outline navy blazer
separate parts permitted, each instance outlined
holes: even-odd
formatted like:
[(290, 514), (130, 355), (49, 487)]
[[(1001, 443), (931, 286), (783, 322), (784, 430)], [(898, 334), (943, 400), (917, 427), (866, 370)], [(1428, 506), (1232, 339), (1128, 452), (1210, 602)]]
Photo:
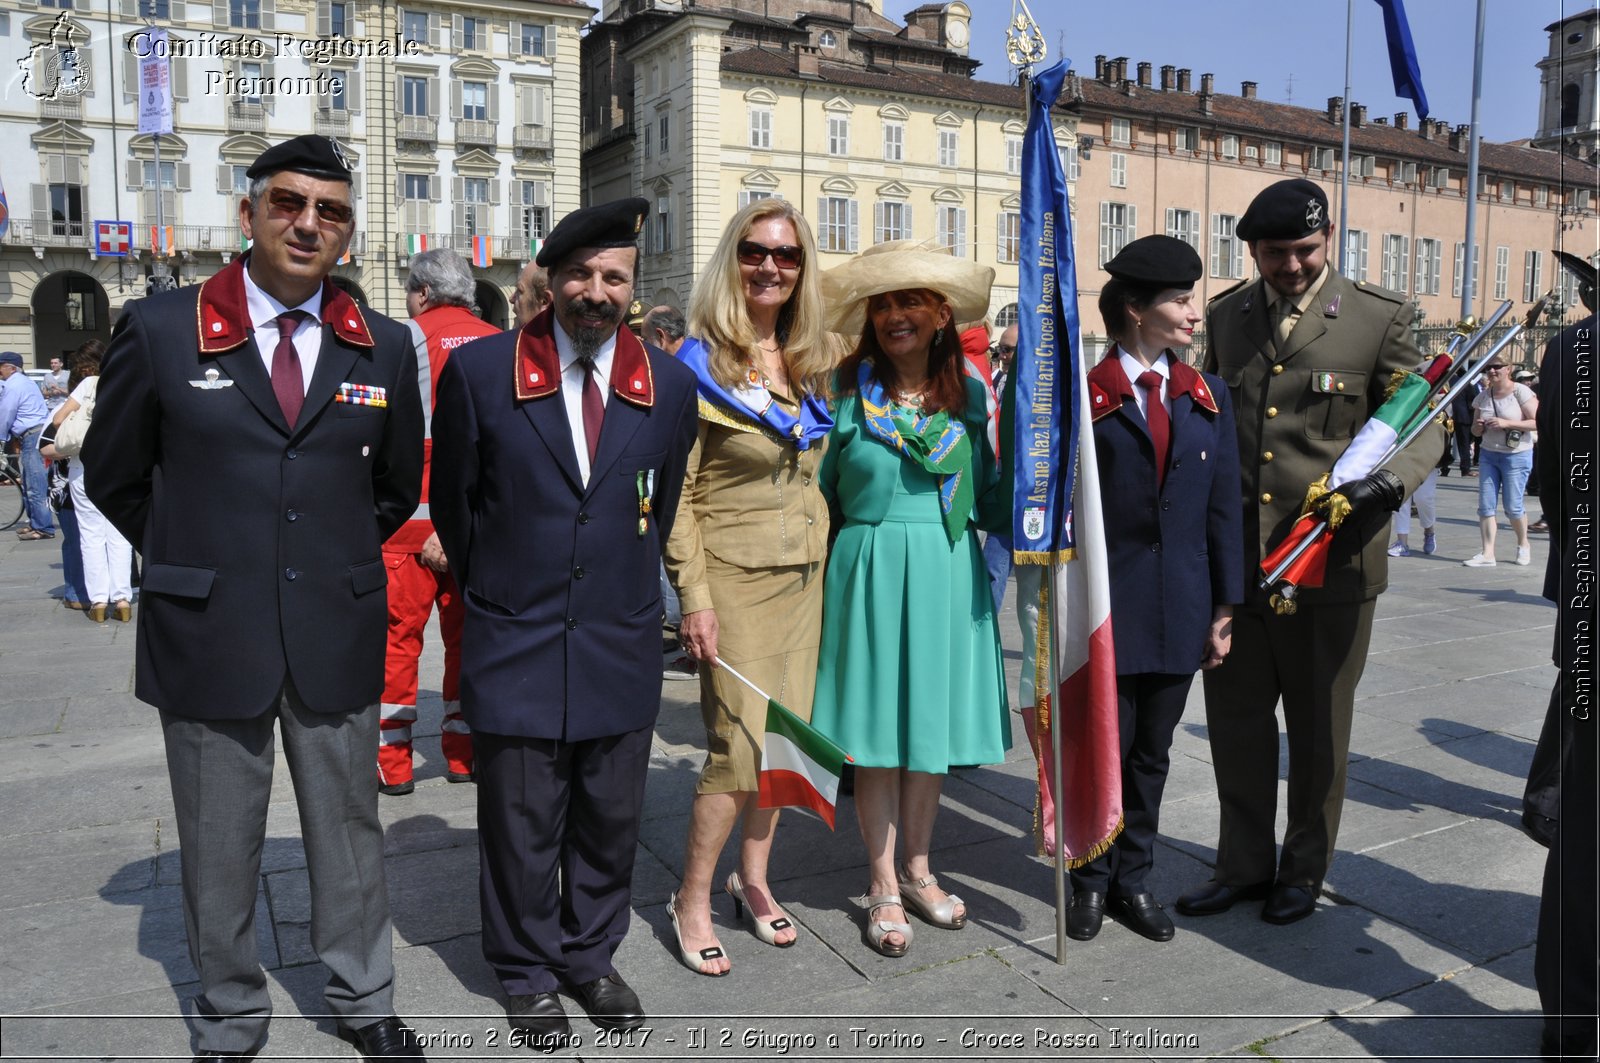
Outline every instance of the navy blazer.
[[(116, 325), (98, 385), (95, 413), (82, 451), (86, 489), (95, 504), (144, 557), (137, 646), (136, 695), (174, 715), (203, 719), (251, 719), (276, 705), (287, 675), (313, 712), (354, 711), (381, 699), (387, 616), (382, 544), (415, 509), (422, 478), (422, 414), (414, 348), (404, 326), (359, 306), (329, 282), (323, 287), (323, 340), (296, 427), (289, 429), (249, 324), (241, 258), (203, 284), (131, 302)], [(358, 394), (345, 384), (381, 389), (386, 405), (339, 401)]]
[[(671, 527), (698, 424), (694, 373), (668, 355), (645, 351), (631, 333), (620, 331), (597, 455), (586, 487), (580, 480), (571, 430), (560, 392), (560, 368), (548, 309), (521, 330), (487, 337), (456, 349), (440, 376), (432, 427), (430, 513), (466, 605), (460, 678), (463, 713), (473, 730), (502, 735), (578, 741), (620, 734), (653, 725), (659, 710), (661, 685), (661, 552)], [(646, 479), (648, 510), (641, 506), (640, 475)]]
[(1089, 373), (1090, 399), (1108, 551), (1117, 674), (1191, 674), (1201, 666), (1214, 606), (1242, 602), (1242, 518), (1238, 501), (1240, 477), (1235, 425), (1226, 388), (1216, 376), (1201, 374), (1169, 355), (1170, 432), (1168, 466), (1164, 482), (1158, 489), (1153, 442), (1115, 349)]

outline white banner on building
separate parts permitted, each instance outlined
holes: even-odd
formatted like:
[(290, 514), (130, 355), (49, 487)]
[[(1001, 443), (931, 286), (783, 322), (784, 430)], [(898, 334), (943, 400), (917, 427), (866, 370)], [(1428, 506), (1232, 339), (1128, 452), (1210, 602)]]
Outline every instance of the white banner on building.
[(160, 135), (170, 135), (173, 131), (173, 107), (167, 30), (160, 28), (146, 28), (147, 52), (139, 58), (139, 101), (138, 132)]

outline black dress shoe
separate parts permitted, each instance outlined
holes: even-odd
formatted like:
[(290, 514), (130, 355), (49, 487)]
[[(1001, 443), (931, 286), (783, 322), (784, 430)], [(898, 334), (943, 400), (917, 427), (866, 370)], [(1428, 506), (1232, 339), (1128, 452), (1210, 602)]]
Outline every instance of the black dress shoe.
[(1175, 935), (1175, 926), (1151, 893), (1146, 892), (1134, 895), (1112, 898), (1112, 911), (1139, 934), (1153, 941), (1160, 942), (1170, 941)]
[(236, 1053), (217, 1052), (194, 1057), (193, 1063), (220, 1063), (225, 1060), (250, 1060), (255, 1058), (256, 1052)]
[(582, 1004), (595, 1024), (604, 1029), (633, 1030), (643, 1025), (645, 1018), (639, 998), (618, 973), (613, 973), (607, 976), (574, 986), (573, 994)]
[(557, 993), (551, 991), (537, 994), (510, 996), (507, 1009), (508, 1024), (513, 1028), (513, 1041), (546, 1053), (568, 1045), (571, 1036), (570, 1025)]
[(1224, 913), (1240, 901), (1264, 899), (1273, 885), (1269, 881), (1239, 886), (1224, 884), (1210, 879), (1206, 884), (1178, 898), (1175, 906), (1179, 912), (1188, 916), (1204, 916)]
[(1074, 940), (1087, 941), (1093, 939), (1101, 929), (1106, 898), (1104, 892), (1082, 891), (1074, 893), (1069, 903), (1066, 915), (1066, 935)]
[(364, 1060), (401, 1059), (425, 1059), (421, 1044), (417, 1039), (415, 1031), (394, 1015), (375, 1023), (356, 1029), (340, 1027), (339, 1036), (357, 1047)]
[(1274, 884), (1262, 912), (1262, 919), (1275, 925), (1287, 925), (1305, 918), (1314, 912), (1316, 898), (1319, 891), (1316, 887)]
[(414, 792), (414, 780), (408, 780), (402, 783), (392, 784), (380, 784), (378, 789), (381, 794), (387, 796), (401, 796), (408, 795)]

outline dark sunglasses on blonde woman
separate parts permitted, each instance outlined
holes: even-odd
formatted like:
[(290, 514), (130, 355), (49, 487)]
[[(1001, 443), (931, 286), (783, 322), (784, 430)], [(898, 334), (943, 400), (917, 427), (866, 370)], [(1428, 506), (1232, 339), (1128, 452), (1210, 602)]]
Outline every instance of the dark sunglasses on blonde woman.
[(737, 246), (737, 258), (741, 264), (749, 266), (759, 266), (768, 256), (772, 258), (774, 265), (781, 269), (791, 270), (800, 268), (803, 262), (803, 249), (793, 245), (785, 245), (770, 247), (750, 240), (741, 240)]

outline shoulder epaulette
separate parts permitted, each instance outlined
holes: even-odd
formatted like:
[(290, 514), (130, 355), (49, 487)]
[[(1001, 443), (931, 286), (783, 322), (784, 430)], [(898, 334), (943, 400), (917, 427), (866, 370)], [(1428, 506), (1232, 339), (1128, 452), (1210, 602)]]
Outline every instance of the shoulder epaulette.
[(1404, 303), (1409, 301), (1409, 297), (1405, 295), (1382, 286), (1363, 281), (1357, 281), (1352, 284), (1357, 290), (1365, 294), (1375, 296), (1394, 303)]
[(1209, 305), (1253, 282), (1254, 278), (1246, 278), (1210, 297), (1206, 304)]

